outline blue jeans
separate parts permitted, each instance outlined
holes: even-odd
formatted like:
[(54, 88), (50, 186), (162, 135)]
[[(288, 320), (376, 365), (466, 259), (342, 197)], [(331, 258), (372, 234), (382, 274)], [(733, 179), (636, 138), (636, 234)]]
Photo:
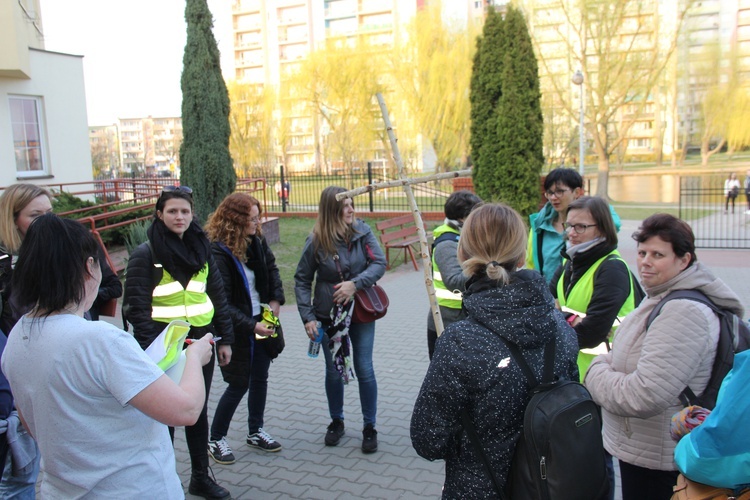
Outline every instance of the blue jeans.
[[(360, 324), (352, 324), (349, 329), (352, 346), (353, 361), (356, 379), (359, 387), (360, 400), (364, 423), (375, 425), (376, 421), (377, 401), (377, 384), (373, 364), (373, 352), (375, 329), (375, 322)], [(332, 419), (344, 419), (344, 385), (333, 363), (327, 340), (324, 341), (321, 347), (326, 361), (326, 370), (325, 385), (330, 415)]]
[(211, 428), (211, 440), (218, 440), (227, 435), (230, 423), (235, 412), (246, 392), (248, 392), (248, 434), (255, 434), (264, 424), (264, 412), (266, 403), (269, 371), (271, 361), (262, 345), (258, 342), (254, 347), (250, 371), (250, 377), (246, 384), (238, 385), (229, 384), (217, 406)]
[(37, 456), (34, 462), (34, 466), (29, 474), (18, 476), (12, 476), (12, 460), (9, 449), (0, 482), (0, 498), (11, 500), (35, 500), (35, 488), (40, 466), (40, 453), (37, 445)]

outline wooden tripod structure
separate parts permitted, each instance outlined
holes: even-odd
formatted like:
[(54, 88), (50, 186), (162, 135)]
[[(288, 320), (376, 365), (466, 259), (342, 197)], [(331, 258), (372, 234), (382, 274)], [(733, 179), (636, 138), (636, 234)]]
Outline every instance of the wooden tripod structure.
[(379, 92), (376, 97), (380, 106), (392, 150), (393, 157), (398, 169), (398, 179), (385, 182), (372, 184), (337, 194), (336, 199), (352, 198), (358, 195), (391, 187), (402, 186), (410, 206), (418, 232), (420, 247), (420, 258), (422, 262), (426, 289), (438, 337), (442, 334), (444, 328), (436, 297), (431, 271), (432, 267), (429, 248), (423, 221), (414, 195), (410, 186), (417, 184), (431, 182), (436, 180), (461, 177), (467, 177), (471, 175), (470, 169), (433, 175), (417, 179), (410, 179), (405, 176), (403, 163), (384, 99)]

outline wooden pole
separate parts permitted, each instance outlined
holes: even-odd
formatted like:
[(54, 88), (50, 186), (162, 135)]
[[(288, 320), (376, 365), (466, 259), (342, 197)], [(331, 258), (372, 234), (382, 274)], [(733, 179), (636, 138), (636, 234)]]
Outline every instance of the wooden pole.
[(418, 178), (408, 178), (398, 179), (377, 183), (375, 183), (348, 191), (340, 193), (336, 195), (336, 200), (339, 201), (344, 198), (352, 198), (358, 195), (387, 188), (425, 183), (439, 180), (463, 177), (469, 177), (471, 174), (471, 169), (441, 173)]
[(436, 298), (434, 286), (431, 271), (432, 265), (423, 221), (420, 214), (416, 201), (411, 188), (411, 184), (405, 176), (403, 163), (400, 154), (395, 136), (384, 99), (381, 93), (377, 93), (376, 97), (380, 106), (393, 154), (394, 159), (397, 165), (399, 178), (407, 182), (403, 183), (403, 188), (411, 207), (418, 233), (421, 251), (420, 256), (423, 266), (425, 281), (428, 297), (434, 320), (436, 330), (439, 337), (442, 333), (444, 328)]

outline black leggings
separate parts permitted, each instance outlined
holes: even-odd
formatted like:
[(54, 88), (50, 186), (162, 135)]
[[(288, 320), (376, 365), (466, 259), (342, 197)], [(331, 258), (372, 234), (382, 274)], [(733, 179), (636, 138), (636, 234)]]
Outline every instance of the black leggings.
[[(214, 368), (215, 358), (215, 350), (211, 358), (210, 362), (202, 367), (205, 386), (205, 399), (202, 411), (197, 421), (194, 425), (185, 427), (186, 441), (191, 461), (192, 471), (198, 472), (207, 470), (208, 462), (207, 445), (209, 437), (209, 427), (207, 411), (207, 405)], [(174, 441), (174, 427), (169, 427), (170, 438)]]

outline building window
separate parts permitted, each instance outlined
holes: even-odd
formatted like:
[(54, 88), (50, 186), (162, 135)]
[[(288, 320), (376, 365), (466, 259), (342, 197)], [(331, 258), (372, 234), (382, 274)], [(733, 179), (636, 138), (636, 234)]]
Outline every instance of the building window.
[(17, 173), (19, 177), (32, 177), (47, 174), (46, 161), (44, 151), (44, 138), (42, 134), (42, 98), (32, 97), (10, 96), (9, 99), (14, 148)]

